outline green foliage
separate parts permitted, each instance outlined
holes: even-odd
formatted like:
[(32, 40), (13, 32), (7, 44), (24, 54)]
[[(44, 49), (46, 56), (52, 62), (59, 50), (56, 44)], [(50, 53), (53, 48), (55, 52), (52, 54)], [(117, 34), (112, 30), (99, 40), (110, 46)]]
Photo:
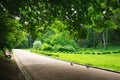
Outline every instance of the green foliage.
[(115, 45), (119, 45), (120, 43), (119, 44), (120, 40), (120, 28), (116, 28), (118, 29), (110, 30), (109, 31), (108, 42), (111, 44)]
[[(87, 31), (87, 27), (92, 28), (98, 32), (100, 33), (101, 32), (104, 30), (112, 28), (112, 29), (116, 29), (119, 25), (119, 15), (120, 11), (119, 9), (120, 5), (120, 1), (118, 0), (109, 0), (111, 1), (105, 0), (86, 0), (88, 1), (80, 0), (63, 0), (59, 1), (53, 0), (16, 0), (18, 1), (10, 0), (1, 0), (0, 3), (0, 37), (1, 35), (0, 44), (1, 44), (0, 48), (2, 49), (2, 48), (7, 46), (10, 48), (12, 48), (20, 43), (21, 40), (24, 33), (22, 30), (26, 30), (32, 37), (37, 38), (38, 35), (39, 37), (40, 32), (43, 33), (52, 29), (54, 31), (53, 27), (54, 28), (56, 28), (55, 31), (56, 32), (60, 32), (66, 30), (68, 30), (75, 40), (87, 39), (87, 35), (88, 35)], [(53, 46), (52, 42), (56, 44), (58, 44), (57, 40), (55, 40), (56, 42), (50, 40), (48, 39), (52, 39), (52, 37), (50, 38), (45, 40), (47, 44), (49, 44)], [(60, 38), (59, 37), (60, 45), (63, 45), (61, 46), (68, 44), (68, 43)], [(20, 20), (15, 20), (15, 17), (19, 17)], [(67, 23), (67, 26), (62, 23)], [(112, 19), (111, 21), (111, 17), (112, 15)], [(52, 28), (49, 27), (52, 26)], [(90, 40), (89, 40), (90, 42), (92, 41)]]
[(59, 45), (55, 45), (54, 48), (56, 51), (69, 52), (75, 52), (76, 50), (73, 46), (67, 45), (63, 46)]
[(111, 17), (112, 22), (113, 21), (115, 25), (113, 26), (117, 25), (115, 26), (120, 27), (120, 21), (119, 23), (120, 19), (120, 9), (117, 9), (113, 11), (113, 15)]
[(9, 18), (4, 16), (4, 18), (3, 20), (1, 16), (0, 19), (0, 37), (1, 35), (0, 43), (2, 46), (1, 45), (0, 49), (6, 48), (5, 47), (9, 49), (11, 49), (18, 45), (19, 45), (19, 44), (22, 40), (22, 36), (23, 38), (25, 34), (24, 31), (23, 31), (20, 29), (21, 25), (19, 24), (19, 20), (17, 20), (14, 18)]
[(28, 44), (28, 38), (25, 36), (24, 36), (21, 42), (18, 46), (15, 47), (18, 48), (23, 48), (21, 49), (25, 48), (28, 48), (29, 47)]
[(44, 43), (42, 46), (42, 49), (45, 50), (53, 50), (53, 47), (52, 46), (47, 44), (48, 43)]
[(64, 24), (66, 23), (57, 19), (53, 19), (55, 20), (51, 23), (50, 27), (51, 25), (51, 29), (55, 31), (56, 33), (63, 32), (67, 29), (68, 25)]
[(44, 49), (42, 50), (46, 50), (61, 51), (76, 51), (79, 47), (75, 41), (70, 35), (69, 31), (68, 31), (64, 29), (68, 26), (62, 23), (64, 22), (57, 20), (59, 19), (54, 19), (57, 21), (55, 21), (50, 25), (50, 29), (46, 34), (42, 34), (41, 37), (42, 42), (44, 43), (42, 48)]
[(0, 56), (4, 56), (2, 51), (0, 49)]
[(42, 48), (42, 44), (41, 41), (34, 41), (33, 44), (33, 48), (37, 50), (40, 50)]
[(55, 35), (54, 36), (51, 41), (52, 44), (55, 45), (59, 45), (64, 46), (68, 45), (72, 46), (77, 49), (78, 47), (78, 46), (74, 40), (70, 38), (69, 33), (67, 32), (62, 32), (64, 33), (60, 33)]
[(76, 42), (72, 39), (70, 38), (72, 37), (70, 37), (68, 32), (60, 32), (58, 33), (49, 35), (47, 38), (43, 39), (43, 44), (44, 42), (43, 46), (43, 50), (48, 50), (61, 51), (75, 51), (79, 48)]

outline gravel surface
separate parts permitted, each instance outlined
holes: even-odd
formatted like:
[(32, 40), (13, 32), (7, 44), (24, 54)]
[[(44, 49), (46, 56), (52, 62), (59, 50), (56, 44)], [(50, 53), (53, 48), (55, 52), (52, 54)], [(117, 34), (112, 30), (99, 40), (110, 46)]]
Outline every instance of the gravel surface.
[[(86, 66), (83, 66), (75, 64), (71, 65), (71, 63), (63, 61), (58, 60), (41, 55), (35, 54), (34, 54), (28, 51), (17, 49), (12, 50), (14, 51), (14, 56), (18, 64), (22, 64), (22, 67), (20, 68), (25, 68), (20, 70), (24, 70), (27, 72), (23, 73), (25, 72), (22, 73), (26, 76), (25, 74), (31, 78), (31, 80), (120, 80), (120, 74), (112, 72), (102, 70), (89, 67), (88, 69)], [(27, 77), (26, 78), (27, 80)]]

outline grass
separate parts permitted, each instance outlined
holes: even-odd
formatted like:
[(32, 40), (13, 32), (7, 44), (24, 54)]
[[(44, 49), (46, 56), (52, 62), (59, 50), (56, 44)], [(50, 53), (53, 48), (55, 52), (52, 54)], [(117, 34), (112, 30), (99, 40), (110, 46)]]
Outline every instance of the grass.
[(57, 58), (65, 60), (72, 62), (83, 64), (86, 64), (99, 67), (112, 69), (120, 71), (120, 54), (110, 54), (100, 55), (86, 54), (67, 54), (61, 53), (63, 54), (60, 53), (56, 53), (60, 56)]
[(85, 48), (87, 49), (83, 48), (79, 48), (81, 49), (76, 53), (104, 53), (102, 54), (106, 53), (104, 54), (108, 53), (106, 54), (113, 53), (120, 53), (120, 46), (109, 46), (107, 50), (104, 49), (104, 47), (98, 47), (98, 45), (96, 49), (92, 48)]
[[(101, 51), (103, 52), (102, 54), (90, 54), (92, 53), (96, 53), (94, 52), (99, 53), (101, 52), (100, 49), (93, 49), (92, 47), (92, 51), (90, 48), (85, 50), (84, 49), (80, 49), (82, 50), (75, 53), (58, 52), (40, 51), (37, 51), (37, 53), (42, 54), (53, 57), (54, 58), (55, 58), (67, 61), (76, 63), (81, 64), (89, 65), (97, 67), (110, 69), (120, 71), (120, 47), (119, 47), (113, 46), (115, 47), (109, 47), (109, 50), (105, 50)], [(34, 52), (36, 52), (36, 50), (31, 50)], [(84, 53), (88, 53), (89, 54), (84, 54)], [(79, 53), (82, 52), (82, 54)], [(107, 53), (103, 54), (105, 52)]]

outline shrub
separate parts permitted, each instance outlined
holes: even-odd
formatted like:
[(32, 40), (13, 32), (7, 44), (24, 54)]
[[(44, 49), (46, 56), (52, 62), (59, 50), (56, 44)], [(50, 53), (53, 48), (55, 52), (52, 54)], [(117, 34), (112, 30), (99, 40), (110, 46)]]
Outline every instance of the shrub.
[(62, 51), (75, 52), (76, 51), (74, 47), (69, 45), (64, 46), (58, 45), (57, 45), (53, 48), (58, 51)]
[(63, 51), (64, 47), (60, 45), (55, 45), (54, 48), (55, 51)]
[(70, 37), (68, 32), (63, 32), (52, 36), (51, 41), (50, 41), (53, 46), (58, 45), (64, 46), (69, 45), (75, 48), (76, 49), (80, 48), (79, 47), (75, 41), (73, 41), (75, 40)]
[(43, 48), (41, 49), (46, 50), (61, 51), (74, 51), (79, 49), (79, 47), (77, 43), (76, 43), (74, 39), (72, 39), (69, 32), (65, 31), (66, 32), (55, 33), (48, 36), (47, 37), (46, 39), (46, 35), (44, 39), (43, 37), (43, 44), (44, 42), (43, 47)]
[(34, 41), (33, 46), (34, 49), (39, 50), (42, 48), (42, 44), (41, 41)]
[(67, 50), (65, 51), (74, 52), (76, 51), (74, 47), (69, 45), (63, 47)]
[(113, 53), (120, 53), (117, 51), (113, 51)]
[(43, 50), (53, 50), (52, 46), (47, 44), (48, 43), (44, 43), (42, 47)]

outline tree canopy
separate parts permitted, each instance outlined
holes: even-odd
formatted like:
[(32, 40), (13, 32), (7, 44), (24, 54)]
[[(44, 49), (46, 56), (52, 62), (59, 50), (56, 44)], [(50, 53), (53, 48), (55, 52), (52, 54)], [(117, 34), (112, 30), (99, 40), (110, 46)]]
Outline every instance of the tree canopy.
[[(2, 45), (1, 49), (2, 48), (9, 44), (10, 45), (15, 45), (14, 41), (15, 42), (19, 42), (20, 38), (18, 35), (21, 35), (25, 33), (23, 31), (25, 31), (34, 37), (36, 37), (38, 32), (44, 32), (49, 29), (49, 25), (53, 23), (56, 17), (58, 19), (62, 21), (63, 21), (68, 25), (66, 29), (70, 31), (73, 36), (77, 39), (85, 39), (87, 35), (87, 28), (91, 28), (91, 27), (99, 32), (100, 32), (107, 28), (115, 28), (117, 27), (113, 26), (114, 24), (119, 25), (119, 18), (116, 17), (116, 15), (119, 11), (120, 5), (120, 0), (77, 0), (1, 0), (0, 3), (0, 37), (1, 35), (0, 41), (0, 45)], [(112, 20), (111, 18), (112, 15), (115, 18), (113, 19)], [(114, 19), (118, 20), (114, 22)]]

